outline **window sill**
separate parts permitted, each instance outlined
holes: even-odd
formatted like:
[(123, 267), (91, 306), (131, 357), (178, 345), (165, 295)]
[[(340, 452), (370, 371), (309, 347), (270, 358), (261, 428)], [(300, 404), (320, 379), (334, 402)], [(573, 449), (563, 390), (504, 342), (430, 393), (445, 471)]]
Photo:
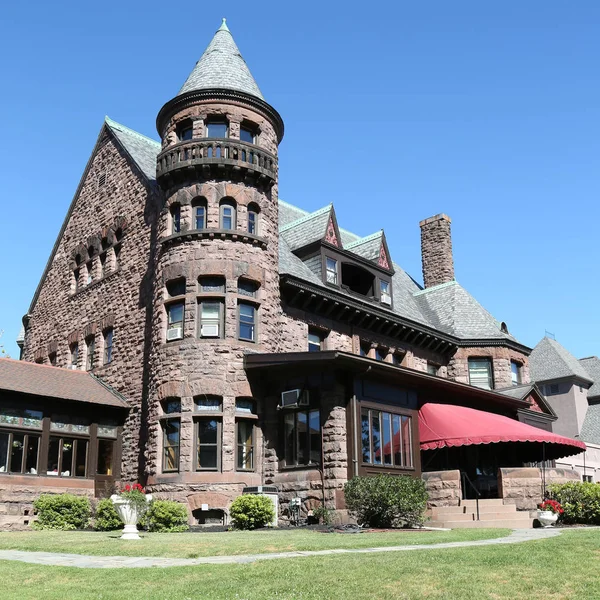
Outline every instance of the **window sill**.
[(319, 470), (319, 463), (310, 463), (303, 465), (280, 465), (280, 471), (294, 471), (315, 470)]
[(246, 231), (240, 230), (207, 229), (201, 230), (189, 230), (169, 235), (161, 240), (161, 245), (165, 246), (174, 245), (179, 243), (196, 239), (228, 239), (241, 242), (246, 243), (266, 249), (268, 244), (266, 239)]

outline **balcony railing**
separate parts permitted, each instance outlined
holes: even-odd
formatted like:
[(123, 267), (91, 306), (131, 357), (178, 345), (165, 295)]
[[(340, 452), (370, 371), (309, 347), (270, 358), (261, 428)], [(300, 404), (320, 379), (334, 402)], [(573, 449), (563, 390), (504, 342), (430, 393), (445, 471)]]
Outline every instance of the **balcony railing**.
[(276, 178), (277, 166), (277, 158), (269, 152), (255, 145), (238, 140), (226, 139), (202, 138), (180, 142), (166, 149), (159, 154), (157, 160), (157, 176), (159, 180), (177, 179), (190, 168), (197, 169), (209, 177), (213, 170), (221, 174), (224, 169), (242, 177), (248, 175), (255, 177), (267, 184), (272, 185)]

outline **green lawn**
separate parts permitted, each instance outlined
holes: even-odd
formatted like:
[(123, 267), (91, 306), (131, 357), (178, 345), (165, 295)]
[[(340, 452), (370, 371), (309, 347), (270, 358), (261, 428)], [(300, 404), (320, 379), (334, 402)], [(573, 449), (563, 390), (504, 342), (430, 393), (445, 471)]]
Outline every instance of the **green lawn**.
[(144, 534), (141, 541), (119, 540), (120, 532), (64, 532), (52, 531), (0, 532), (0, 549), (13, 549), (35, 551), (47, 551), (97, 555), (152, 556), (186, 558), (204, 556), (233, 555), (302, 550), (318, 550), (340, 548), (357, 548), (417, 544), (427, 544), (484, 539), (509, 535), (510, 529), (469, 530), (405, 532), (399, 531), (354, 534), (322, 533), (312, 530), (298, 529), (292, 530), (212, 533)]
[(2, 577), (0, 597), (4, 600), (74, 600), (89, 599), (118, 600), (126, 598), (161, 600), (207, 599), (214, 600), (360, 600), (365, 599), (492, 600), (571, 599), (583, 600), (600, 598), (600, 530), (577, 530), (564, 532), (560, 537), (519, 544), (456, 549), (335, 556), (265, 561), (244, 565), (206, 565), (183, 568), (157, 569), (80, 569), (36, 566), (13, 562), (0, 562)]

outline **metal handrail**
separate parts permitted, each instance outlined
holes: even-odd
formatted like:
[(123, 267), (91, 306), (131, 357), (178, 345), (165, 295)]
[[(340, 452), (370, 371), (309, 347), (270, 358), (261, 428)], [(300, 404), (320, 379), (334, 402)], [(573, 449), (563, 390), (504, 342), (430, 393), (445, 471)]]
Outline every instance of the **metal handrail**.
[(476, 503), (477, 521), (480, 521), (479, 502), (480, 492), (475, 486), (466, 473), (467, 472), (461, 472), (461, 476), (463, 485), (463, 496), (465, 492), (466, 483), (468, 482), (470, 486), (476, 494)]

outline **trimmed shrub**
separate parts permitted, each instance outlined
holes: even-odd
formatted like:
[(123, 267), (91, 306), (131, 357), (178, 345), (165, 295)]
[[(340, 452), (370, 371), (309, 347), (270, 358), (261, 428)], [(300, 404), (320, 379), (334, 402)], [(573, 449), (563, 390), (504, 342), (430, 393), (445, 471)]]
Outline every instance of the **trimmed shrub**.
[(600, 525), (600, 484), (587, 482), (573, 482), (562, 484), (551, 484), (548, 488), (551, 498), (557, 500), (561, 505), (564, 511), (561, 517), (561, 521), (567, 524), (585, 524)]
[(32, 526), (36, 529), (44, 529), (67, 530), (83, 529), (88, 526), (91, 514), (91, 508), (89, 498), (77, 496), (70, 494), (61, 494), (57, 495), (47, 494), (41, 494), (34, 502), (34, 508), (37, 514), (37, 520), (33, 522)]
[(101, 531), (109, 531), (121, 529), (123, 528), (123, 523), (116, 510), (113, 503), (110, 499), (101, 499), (96, 506), (94, 529)]
[(182, 504), (178, 502), (165, 500), (154, 500), (151, 504), (145, 518), (148, 530), (154, 532), (180, 532), (189, 530), (188, 521), (188, 515), (186, 507)]
[(355, 477), (345, 484), (344, 491), (347, 508), (354, 514), (360, 524), (381, 528), (404, 526), (418, 526), (424, 524), (428, 495), (423, 481), (409, 476), (378, 475), (371, 477)]
[(230, 512), (232, 523), (235, 528), (251, 530), (264, 526), (272, 522), (275, 517), (275, 513), (273, 501), (269, 497), (262, 495), (254, 495), (248, 494), (237, 497), (231, 505)]

